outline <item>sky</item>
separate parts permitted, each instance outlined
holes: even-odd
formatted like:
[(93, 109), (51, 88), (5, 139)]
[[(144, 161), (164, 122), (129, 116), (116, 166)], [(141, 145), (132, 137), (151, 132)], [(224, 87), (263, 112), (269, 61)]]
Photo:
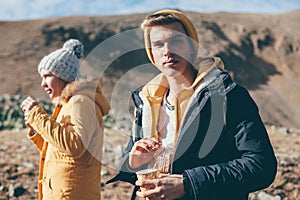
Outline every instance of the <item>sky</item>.
[(221, 11), (225, 12), (250, 13), (258, 13), (275, 14), (300, 9), (300, 0), (6, 0), (0, 0), (0, 20), (5, 21), (37, 19), (43, 18), (80, 15), (80, 16), (103, 15), (111, 15), (128, 14), (152, 12), (160, 9), (169, 8), (175, 8), (184, 11), (209, 12), (217, 12)]

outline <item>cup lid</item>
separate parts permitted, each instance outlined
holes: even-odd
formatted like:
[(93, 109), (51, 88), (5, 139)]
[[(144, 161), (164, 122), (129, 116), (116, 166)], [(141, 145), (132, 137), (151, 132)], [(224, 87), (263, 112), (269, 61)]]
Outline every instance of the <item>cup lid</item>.
[(150, 173), (157, 172), (157, 169), (153, 168), (148, 168), (150, 169), (144, 169), (136, 172), (136, 174), (141, 175), (142, 174), (146, 174)]

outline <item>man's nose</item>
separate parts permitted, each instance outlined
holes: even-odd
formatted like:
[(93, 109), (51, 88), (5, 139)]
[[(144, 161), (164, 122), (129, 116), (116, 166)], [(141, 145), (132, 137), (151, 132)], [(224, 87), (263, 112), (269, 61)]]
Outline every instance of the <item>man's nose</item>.
[(171, 44), (165, 43), (164, 47), (163, 48), (163, 54), (166, 56), (173, 54), (174, 52), (173, 53), (170, 45)]

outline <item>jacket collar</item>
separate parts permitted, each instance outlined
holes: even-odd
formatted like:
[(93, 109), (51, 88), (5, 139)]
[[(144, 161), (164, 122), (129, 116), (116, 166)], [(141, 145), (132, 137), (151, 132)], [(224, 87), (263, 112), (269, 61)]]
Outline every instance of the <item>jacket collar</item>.
[(75, 81), (68, 84), (63, 90), (60, 97), (60, 101), (62, 104), (67, 103), (70, 99), (72, 97), (76, 95), (83, 95), (87, 96), (92, 100), (94, 101), (97, 106), (101, 109), (103, 115), (105, 115), (109, 112), (110, 108), (109, 104), (103, 95), (99, 80), (94, 80), (90, 81), (86, 79), (80, 79)]
[[(164, 96), (169, 86), (167, 79), (165, 75), (161, 73), (153, 79), (142, 89), (142, 93), (146, 100), (149, 105), (149, 110), (144, 109), (143, 120), (142, 124), (149, 124), (148, 131), (145, 131), (145, 134), (149, 136), (155, 136), (157, 139), (159, 134), (157, 128), (159, 116), (160, 106), (162, 102)], [(203, 82), (207, 81), (205, 77), (217, 68), (222, 69), (224, 68), (223, 64), (221, 59), (213, 58), (208, 59), (202, 59), (200, 65), (200, 69), (196, 78), (192, 86), (183, 89), (177, 96), (174, 103), (175, 109), (175, 137), (174, 146), (178, 137), (178, 131), (190, 99), (194, 95), (195, 91), (199, 84), (203, 84)]]
[[(197, 87), (199, 83), (205, 81), (204, 77), (210, 72), (214, 69), (218, 69), (222, 71), (224, 70), (224, 65), (222, 61), (219, 57), (211, 57), (207, 58), (201, 58), (197, 64), (199, 68), (197, 75), (197, 76), (191, 87), (186, 88), (185, 87), (183, 91), (189, 91), (194, 92)], [(143, 95), (155, 101), (162, 100), (162, 98), (169, 86), (168, 80), (167, 80), (166, 76), (162, 73), (158, 75), (147, 84), (143, 87), (142, 91)], [(180, 96), (177, 98), (180, 99)]]

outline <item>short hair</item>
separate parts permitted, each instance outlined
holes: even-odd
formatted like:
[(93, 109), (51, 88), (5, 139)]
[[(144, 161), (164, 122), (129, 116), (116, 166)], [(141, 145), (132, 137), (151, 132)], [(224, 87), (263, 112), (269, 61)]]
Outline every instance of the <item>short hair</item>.
[(166, 13), (160, 13), (158, 14), (154, 14), (147, 16), (144, 20), (141, 25), (141, 27), (144, 31), (147, 27), (148, 28), (155, 26), (166, 25), (174, 23), (180, 23), (184, 29), (185, 31), (185, 33), (187, 33), (186, 29), (180, 18), (178, 16)]
[(159, 11), (154, 13), (154, 14), (147, 16), (143, 22), (142, 21), (141, 27), (144, 31), (144, 38), (145, 46), (148, 57), (153, 64), (154, 64), (153, 56), (151, 50), (150, 37), (150, 33), (151, 27), (157, 26), (168, 25), (173, 23), (177, 23), (181, 24), (181, 25), (185, 31), (185, 34), (190, 37), (193, 41), (191, 44), (193, 48), (193, 55), (194, 53), (192, 60), (196, 60), (195, 59), (197, 55), (198, 47), (198, 37), (197, 32), (194, 26), (190, 20), (181, 12), (176, 10), (161, 10)]

